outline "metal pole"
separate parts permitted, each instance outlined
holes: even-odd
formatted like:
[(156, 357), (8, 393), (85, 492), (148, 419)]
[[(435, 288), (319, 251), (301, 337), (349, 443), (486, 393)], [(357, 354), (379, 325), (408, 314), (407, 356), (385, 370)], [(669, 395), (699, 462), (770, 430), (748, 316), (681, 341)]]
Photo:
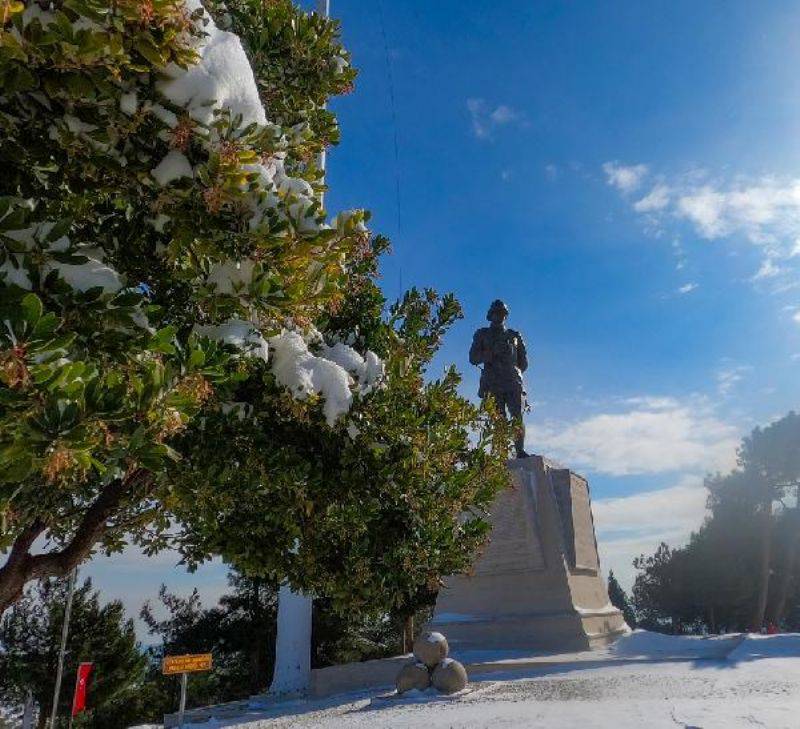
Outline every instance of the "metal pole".
[[(316, 13), (327, 19), (330, 14), (330, 0), (317, 0)], [(322, 171), (323, 175), (321, 181), (325, 183), (326, 155), (324, 146), (319, 153), (317, 162), (318, 168)], [(324, 203), (324, 193), (320, 193), (320, 206), (322, 207)], [(323, 104), (322, 109), (326, 108), (326, 104)]]
[(30, 688), (27, 693), (22, 720), (22, 729), (33, 729), (33, 716), (34, 700)]
[(77, 574), (77, 566), (71, 572), (68, 584), (67, 599), (62, 626), (61, 641), (55, 686), (50, 721), (50, 728), (55, 729), (59, 698), (62, 679), (65, 654), (69, 627), (69, 623), (72, 606), (74, 590)]
[(187, 690), (187, 682), (188, 674), (184, 672), (181, 679), (181, 692), (179, 710), (179, 727), (184, 727), (184, 719)]

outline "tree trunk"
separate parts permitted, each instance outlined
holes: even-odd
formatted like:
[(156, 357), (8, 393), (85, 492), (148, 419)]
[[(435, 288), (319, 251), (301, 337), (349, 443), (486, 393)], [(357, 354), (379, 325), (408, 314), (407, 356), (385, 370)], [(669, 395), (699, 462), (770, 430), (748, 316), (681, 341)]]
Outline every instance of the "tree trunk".
[(772, 534), (772, 512), (771, 503), (764, 503), (763, 508), (759, 549), (758, 574), (758, 592), (750, 623), (750, 630), (755, 633), (760, 632), (763, 627), (769, 591), (770, 566)]
[(714, 605), (713, 604), (709, 606), (709, 626), (711, 634), (716, 634), (717, 630)]
[(779, 584), (775, 601), (770, 612), (770, 621), (776, 625), (780, 625), (785, 616), (786, 606), (791, 586), (794, 579), (794, 572), (797, 564), (798, 552), (800, 548), (800, 520), (797, 515), (796, 508), (791, 520), (791, 528), (795, 531), (790, 536), (785, 560), (784, 571)]
[(261, 602), (260, 595), (262, 582), (260, 578), (252, 578), (251, 582), (252, 588), (250, 592), (250, 619), (254, 632), (253, 639), (250, 644), (249, 657), (250, 693), (255, 694), (265, 690), (267, 678), (266, 672), (267, 654), (267, 631), (261, 620)]
[(30, 549), (34, 542), (46, 529), (45, 524), (39, 520), (35, 521), (23, 529), (13, 544), (6, 563), (0, 570), (0, 617), (7, 608), (21, 597), (24, 586), (29, 578)]
[(148, 483), (151, 479), (151, 473), (140, 468), (124, 478), (111, 482), (99, 495), (86, 512), (70, 542), (59, 551), (31, 556), (30, 549), (37, 538), (46, 532), (47, 524), (38, 518), (22, 530), (13, 544), (7, 562), (0, 570), (0, 615), (20, 598), (26, 585), (29, 581), (51, 577), (63, 577), (88, 556), (92, 548), (108, 528), (107, 521), (113, 515), (125, 495), (138, 486)]
[(403, 653), (409, 653), (413, 651), (414, 635), (414, 617), (412, 613), (404, 618), (403, 627)]

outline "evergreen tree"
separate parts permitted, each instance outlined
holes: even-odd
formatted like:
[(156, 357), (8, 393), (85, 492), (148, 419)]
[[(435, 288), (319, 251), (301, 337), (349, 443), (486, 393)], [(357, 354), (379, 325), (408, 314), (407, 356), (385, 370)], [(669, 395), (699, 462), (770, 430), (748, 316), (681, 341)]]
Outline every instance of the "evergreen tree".
[(625, 621), (630, 628), (634, 629), (637, 625), (636, 616), (627, 594), (615, 577), (611, 569), (608, 576), (608, 593), (611, 604), (622, 611)]
[[(66, 726), (72, 702), (74, 679), (79, 662), (91, 661), (94, 665), (88, 689), (87, 712), (76, 720), (75, 726), (108, 729), (127, 726), (126, 720), (136, 718), (127, 708), (144, 676), (146, 661), (136, 642), (132, 620), (125, 620), (122, 604), (117, 600), (101, 606), (98, 592), (92, 590), (92, 582), (88, 579), (75, 589), (74, 593), (58, 713), (62, 726)], [(50, 716), (66, 599), (66, 581), (47, 580), (28, 590), (20, 601), (4, 615), (0, 624), (0, 676), (0, 702), (21, 705), (30, 691), (39, 709), (39, 727), (43, 727)]]
[[(10, 324), (0, 331), (0, 547), (9, 549), (9, 561), (0, 571), (0, 611), (15, 601), (28, 579), (64, 573), (95, 550), (118, 551), (130, 540), (151, 553), (171, 545), (193, 566), (218, 554), (249, 577), (293, 586), (326, 597), (339, 609), (396, 610), (406, 615), (437, 592), (442, 575), (466, 569), (488, 531), (482, 512), (508, 479), (504, 464), (509, 439), (502, 419), (458, 396), (459, 374), (452, 368), (431, 381), (428, 368), (446, 330), (462, 313), (454, 297), (412, 290), (384, 317), (384, 301), (374, 281), (385, 240), (370, 237), (361, 210), (329, 219), (319, 203), (324, 186), (315, 159), (339, 134), (325, 100), (350, 88), (354, 75), (334, 21), (302, 12), (287, 0), (213, 1), (80, 0), (43, 12), (38, 4), (11, 4), (0, 46), (0, 123), (8, 141), (0, 152), (0, 270), (0, 315)], [(30, 546), (45, 534), (54, 549), (33, 557)], [(234, 90), (225, 79), (242, 79)]]
[[(339, 310), (325, 321), (323, 330), (336, 341), (349, 332), (358, 332), (357, 345), (377, 351), (387, 370), (381, 388), (353, 403), (347, 428), (328, 428), (320, 418), (297, 418), (297, 404), (278, 389), (262, 388), (241, 421), (207, 417), (202, 430), (184, 435), (179, 446), (191, 467), (176, 468), (176, 515), (184, 527), (179, 546), (191, 565), (216, 552), (245, 574), (260, 575), (276, 583), (287, 578), (294, 588), (328, 598), (334, 610), (408, 615), (435, 599), (442, 576), (467, 570), (489, 532), (484, 513), (509, 477), (505, 465), (510, 439), (506, 422), (486, 406), (475, 406), (458, 394), (460, 375), (449, 367), (440, 378), (426, 381), (427, 370), (448, 328), (462, 315), (455, 298), (413, 289), (383, 317), (384, 299), (374, 280), (377, 272), (375, 262), (361, 266), (353, 291)], [(385, 244), (377, 239), (373, 244), (378, 251)]]
[[(743, 442), (739, 455), (740, 468), (747, 473), (757, 492), (758, 515), (760, 524), (758, 571), (758, 593), (754, 604), (750, 622), (751, 629), (758, 630), (764, 623), (767, 612), (772, 571), (774, 531), (773, 505), (776, 501), (781, 504), (786, 521), (790, 526), (790, 530), (800, 532), (800, 432), (800, 416), (793, 412), (764, 429), (756, 428)], [(777, 623), (783, 618), (800, 542), (800, 536), (793, 536), (786, 545), (786, 566), (771, 613), (772, 620)]]
[[(204, 608), (195, 589), (187, 598), (175, 595), (162, 586), (159, 592), (160, 610), (146, 603), (140, 614), (151, 633), (159, 642), (147, 651), (148, 669), (146, 678), (139, 688), (135, 709), (127, 714), (134, 722), (155, 722), (177, 707), (179, 682), (175, 677), (164, 677), (161, 672), (161, 661), (164, 655), (200, 652), (212, 652), (214, 665), (210, 672), (191, 675), (189, 679), (189, 706), (200, 706), (241, 699), (265, 690), (272, 675), (276, 629), (277, 586), (256, 578), (248, 578), (232, 569), (227, 576), (231, 590), (223, 594), (216, 606)], [(330, 599), (320, 597), (314, 603), (312, 662), (314, 668), (398, 654), (402, 626), (387, 613), (352, 610), (345, 613), (336, 610)], [(160, 619), (156, 614), (164, 611), (166, 615)]]
[(634, 586), (634, 601), (641, 624), (659, 629), (692, 629), (716, 632), (747, 630), (762, 626), (764, 619), (789, 629), (800, 627), (798, 608), (800, 602), (798, 552), (800, 541), (798, 486), (800, 482), (800, 415), (790, 413), (767, 427), (755, 429), (743, 442), (739, 452), (739, 467), (725, 475), (717, 474), (706, 479), (710, 515), (685, 546), (674, 550), (662, 544), (652, 557), (641, 557), (634, 563), (641, 571)]
[(259, 578), (248, 578), (231, 570), (228, 575), (228, 583), (232, 590), (221, 597), (217, 606), (203, 609), (196, 589), (187, 599), (168, 592), (162, 584), (158, 597), (168, 616), (160, 620), (148, 602), (142, 607), (141, 616), (152, 635), (160, 638), (160, 644), (150, 651), (151, 665), (148, 681), (154, 694), (159, 697), (159, 705), (151, 708), (140, 720), (157, 720), (160, 714), (174, 710), (179, 685), (173, 677), (163, 677), (159, 671), (162, 656), (186, 653), (211, 652), (213, 657), (213, 671), (190, 676), (192, 705), (205, 705), (243, 698), (264, 690), (271, 675), (276, 624), (277, 587)]
[[(329, 96), (349, 89), (354, 75), (333, 22), (300, 12), (289, 3), (246, 3), (257, 23), (250, 37), (286, 37), (292, 43), (276, 44), (255, 77), (237, 36), (218, 27), (198, 0), (81, 0), (73, 2), (6, 2), (0, 32), (0, 130), (4, 140), (0, 153), (0, 334), (0, 548), (10, 553), (0, 573), (0, 612), (19, 598), (27, 580), (65, 574), (98, 547), (115, 552), (130, 538), (152, 551), (164, 546), (171, 486), (164, 478), (165, 466), (181, 458), (171, 443), (175, 435), (194, 426), (200, 410), (210, 406), (236, 417), (228, 406), (233, 384), (268, 369), (266, 337), (279, 336), (287, 322), (309, 323), (340, 298), (348, 283), (347, 263), (362, 255), (365, 214), (357, 211), (329, 220), (320, 204), (321, 182), (314, 160), (324, 146), (336, 140), (332, 115), (320, 108)], [(348, 396), (346, 372), (331, 361), (327, 395)], [(54, 548), (33, 557), (30, 546), (45, 534)], [(270, 106), (290, 127), (267, 119)]]

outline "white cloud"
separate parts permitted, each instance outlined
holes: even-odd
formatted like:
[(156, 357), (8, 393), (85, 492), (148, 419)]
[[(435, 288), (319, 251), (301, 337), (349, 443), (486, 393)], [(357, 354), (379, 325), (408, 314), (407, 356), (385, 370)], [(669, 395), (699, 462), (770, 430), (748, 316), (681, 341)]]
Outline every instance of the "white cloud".
[(519, 112), (504, 104), (501, 104), (492, 111), (489, 115), (489, 119), (496, 125), (503, 125), (521, 119), (521, 115)]
[(670, 530), (677, 524), (682, 526), (688, 523), (699, 527), (698, 514), (701, 519), (705, 509), (706, 494), (701, 477), (690, 475), (681, 477), (676, 485), (662, 489), (637, 493), (630, 496), (593, 500), (593, 510), (596, 529), (600, 533), (624, 533), (628, 536), (651, 534), (655, 531)]
[(800, 309), (798, 309), (794, 314), (792, 318), (794, 322), (800, 324)]
[(622, 402), (626, 405), (641, 407), (651, 410), (670, 410), (674, 408), (677, 402), (675, 398), (660, 396), (639, 396), (627, 398)]
[(645, 197), (633, 204), (634, 210), (641, 213), (660, 212), (689, 222), (701, 238), (712, 239), (738, 234), (761, 246), (765, 246), (773, 258), (785, 258), (800, 257), (800, 178), (779, 179), (767, 176), (751, 180), (736, 177), (729, 181), (702, 181), (702, 175), (694, 171), (677, 177), (668, 184), (659, 184)]
[(607, 176), (607, 183), (624, 193), (628, 193), (638, 188), (648, 171), (647, 166), (643, 164), (631, 165), (626, 165), (616, 162), (605, 162), (602, 167)]
[(703, 478), (695, 475), (684, 475), (671, 487), (614, 498), (593, 500), (593, 513), (602, 565), (605, 570), (611, 569), (626, 589), (630, 589), (634, 579), (633, 558), (643, 554), (652, 554), (662, 541), (673, 547), (680, 546), (687, 541), (691, 532), (701, 526), (706, 513), (707, 492), (703, 486)]
[(727, 396), (736, 385), (741, 381), (745, 374), (751, 371), (752, 367), (748, 365), (738, 365), (724, 368), (717, 372), (717, 388), (720, 395)]
[(511, 178), (513, 174), (511, 170), (507, 169), (503, 169), (500, 174), (501, 180), (505, 181), (509, 181)]
[[(740, 230), (758, 242), (769, 236), (769, 229), (786, 224), (793, 225), (800, 210), (800, 181), (793, 180), (783, 184), (767, 179), (748, 186), (734, 186), (727, 189), (709, 193), (708, 185), (699, 193), (700, 197), (710, 194), (718, 201), (717, 212), (717, 225), (702, 231), (708, 237), (716, 237), (736, 230)], [(685, 199), (690, 200), (694, 197), (690, 194)]]
[(698, 288), (698, 284), (693, 282), (682, 285), (678, 290), (678, 294), (684, 295), (693, 291)]
[(772, 258), (765, 258), (758, 271), (752, 276), (753, 280), (758, 280), (776, 277), (782, 273), (783, 269), (775, 264)]
[(493, 108), (483, 98), (467, 98), (466, 105), (470, 115), (472, 132), (477, 139), (491, 139), (496, 129), (510, 124), (523, 125), (525, 121), (524, 114), (505, 104), (500, 104)]
[[(779, 178), (774, 176), (751, 178), (738, 175), (729, 178), (712, 179), (706, 170), (691, 170), (665, 179), (663, 175), (657, 175), (658, 182), (647, 195), (631, 204), (634, 211), (643, 215), (646, 231), (660, 235), (669, 232), (669, 224), (688, 223), (699, 237), (710, 240), (732, 237), (740, 237), (759, 247), (761, 254), (760, 268), (750, 279), (756, 283), (769, 282), (771, 293), (779, 294), (796, 287), (800, 266), (800, 177)], [(624, 166), (607, 162), (604, 166), (609, 182), (627, 198), (630, 191), (638, 185), (647, 170), (645, 165)], [(679, 257), (678, 266), (683, 267), (683, 258)]]
[(677, 202), (677, 214), (692, 221), (700, 234), (708, 238), (713, 238), (722, 234), (724, 229), (724, 223), (722, 219), (724, 204), (724, 196), (710, 188), (706, 186), (688, 195), (681, 196)]
[(662, 184), (657, 184), (646, 196), (635, 202), (633, 206), (636, 211), (642, 213), (654, 212), (662, 210), (670, 204), (670, 188)]
[(544, 166), (544, 170), (547, 177), (551, 180), (556, 180), (559, 175), (559, 169), (557, 165), (551, 163)]
[(679, 238), (676, 238), (672, 240), (671, 246), (676, 259), (675, 268), (679, 271), (685, 268), (686, 264), (686, 256), (681, 242)]
[(545, 452), (571, 465), (611, 475), (649, 474), (693, 471), (697, 473), (729, 469), (734, 465), (738, 434), (735, 427), (718, 419), (706, 402), (698, 397), (686, 402), (664, 398), (641, 398), (625, 403), (627, 410), (595, 414), (569, 424), (529, 424), (527, 428), (528, 441), (535, 452)]

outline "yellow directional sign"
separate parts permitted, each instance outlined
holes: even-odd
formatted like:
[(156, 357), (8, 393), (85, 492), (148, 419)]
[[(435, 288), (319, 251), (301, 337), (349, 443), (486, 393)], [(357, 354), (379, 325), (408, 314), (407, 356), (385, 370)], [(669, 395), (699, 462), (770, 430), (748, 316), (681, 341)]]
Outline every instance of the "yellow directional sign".
[(209, 671), (212, 667), (212, 653), (204, 654), (190, 654), (164, 657), (162, 663), (162, 673), (165, 675), (172, 675), (184, 673)]

